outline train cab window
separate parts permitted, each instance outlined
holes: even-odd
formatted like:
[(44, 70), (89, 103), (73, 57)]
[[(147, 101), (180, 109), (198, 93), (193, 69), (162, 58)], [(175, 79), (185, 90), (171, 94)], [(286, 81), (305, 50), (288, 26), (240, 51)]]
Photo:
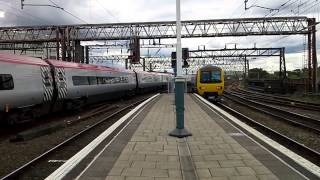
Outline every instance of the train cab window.
[(73, 85), (77, 86), (84, 85), (89, 85), (89, 81), (87, 76), (74, 76), (72, 77), (73, 83)]
[(212, 71), (211, 74), (211, 82), (218, 83), (222, 82), (221, 81), (221, 72), (219, 71)]
[(97, 77), (88, 77), (90, 85), (97, 85)]
[(219, 71), (202, 71), (200, 75), (201, 75), (200, 79), (201, 81), (199, 82), (204, 83), (221, 83), (221, 72)]
[(8, 74), (0, 74), (0, 90), (10, 90), (14, 89), (14, 84), (12, 75)]
[(209, 83), (210, 81), (210, 72), (204, 71), (202, 71), (200, 75), (201, 75), (200, 80), (201, 78), (201, 83)]

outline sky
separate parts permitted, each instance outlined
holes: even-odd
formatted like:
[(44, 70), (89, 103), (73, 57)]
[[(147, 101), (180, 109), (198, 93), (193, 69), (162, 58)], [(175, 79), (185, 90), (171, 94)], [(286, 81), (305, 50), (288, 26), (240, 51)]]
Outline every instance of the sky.
[[(175, 20), (175, 0), (24, 0), (24, 4), (43, 5), (57, 5), (66, 11), (57, 8), (42, 6), (25, 6), (21, 9), (21, 0), (0, 0), (0, 26), (39, 25), (85, 24), (90, 23), (146, 22), (151, 21), (164, 21)], [(242, 18), (272, 16), (304, 16), (313, 17), (319, 20), (320, 5), (320, 1), (316, 0), (248, 0), (247, 6), (249, 9), (245, 11), (244, 0), (181, 0), (181, 20), (188, 20), (218, 19), (229, 18)], [(291, 70), (303, 67), (304, 59), (304, 47), (305, 35), (296, 35), (287, 37), (275, 36), (260, 36), (238, 37), (208, 38), (184, 39), (181, 46), (191, 49), (196, 49), (200, 46), (205, 45), (207, 49), (212, 48), (221, 48), (233, 46), (232, 43), (236, 43), (238, 47), (286, 47), (286, 55), (287, 69)], [(275, 71), (279, 69), (279, 63), (278, 59), (270, 58), (254, 60), (249, 68), (257, 67), (265, 69), (269, 71)], [(161, 53), (165, 55), (170, 53), (171, 49), (164, 49)], [(166, 41), (162, 42), (174, 43), (172, 40)], [(319, 33), (317, 33), (317, 39), (320, 38)], [(320, 43), (316, 42), (319, 48)]]

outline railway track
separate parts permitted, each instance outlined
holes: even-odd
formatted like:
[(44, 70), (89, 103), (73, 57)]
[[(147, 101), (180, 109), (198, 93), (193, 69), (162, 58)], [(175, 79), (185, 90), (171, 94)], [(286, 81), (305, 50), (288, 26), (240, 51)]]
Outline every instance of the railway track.
[(278, 132), (260, 123), (241, 113), (221, 103), (218, 103), (218, 106), (236, 117), (265, 135), (281, 144), (282, 145), (298, 154), (313, 163), (319, 166), (320, 164), (320, 153), (308, 147), (303, 144), (298, 142), (293, 139)]
[[(124, 114), (131, 110), (133, 107), (149, 98), (150, 97), (140, 99), (122, 108), (116, 109), (116, 111), (106, 117), (103, 118), (94, 124), (88, 127), (69, 138), (42, 154), (20, 167), (8, 174), (1, 178), (1, 180), (22, 179), (44, 179), (49, 175), (67, 160), (84, 147), (96, 137), (120, 118)], [(93, 116), (102, 112), (104, 108), (100, 107), (92, 112), (89, 116)]]
[(224, 97), (241, 105), (254, 110), (273, 117), (296, 126), (312, 131), (318, 134), (320, 134), (320, 121), (316, 119), (296, 113), (283, 110), (273, 106), (261, 103), (256, 101), (250, 100), (245, 97), (233, 94), (230, 94), (226, 92), (224, 95)]
[[(91, 116), (93, 116), (96, 114), (103, 113), (103, 111), (107, 111), (116, 108), (116, 106), (114, 106), (108, 102), (104, 102), (102, 103), (91, 105), (86, 107), (87, 110), (83, 112), (78, 112), (70, 114), (71, 113), (66, 113), (60, 112), (57, 114), (52, 114), (41, 117), (30, 122), (26, 122), (13, 125), (9, 125), (4, 123), (0, 124), (0, 142), (20, 133), (22, 133), (26, 131), (31, 131), (35, 129), (47, 126), (51, 126), (52, 122), (53, 123), (59, 124), (57, 123), (64, 124), (61, 126), (67, 126), (73, 123), (84, 120)], [(65, 119), (71, 119), (73, 120), (69, 120), (65, 121)], [(84, 116), (82, 115), (85, 114)]]
[(310, 105), (299, 103), (290, 102), (289, 100), (287, 101), (280, 100), (273, 98), (268, 97), (266, 96), (254, 94), (250, 94), (235, 90), (228, 92), (228, 93), (246, 97), (247, 98), (254, 100), (258, 100), (258, 101), (267, 103), (272, 104), (283, 106), (285, 106), (295, 108), (303, 109), (305, 110), (320, 111), (320, 106)]
[(255, 98), (263, 100), (268, 101), (271, 103), (273, 102), (274, 104), (287, 105), (285, 106), (295, 107), (303, 109), (311, 110), (320, 111), (320, 104), (307, 102), (303, 101), (300, 101), (284, 97), (267, 94), (256, 92), (246, 90), (238, 88), (233, 88), (232, 91), (233, 92), (241, 94), (246, 95), (249, 97)]

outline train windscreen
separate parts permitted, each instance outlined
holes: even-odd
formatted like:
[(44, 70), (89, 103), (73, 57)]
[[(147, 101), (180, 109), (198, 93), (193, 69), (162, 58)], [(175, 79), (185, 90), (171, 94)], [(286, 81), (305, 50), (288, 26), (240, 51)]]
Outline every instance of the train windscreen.
[(221, 83), (221, 71), (202, 71), (201, 73), (200, 82), (203, 83)]

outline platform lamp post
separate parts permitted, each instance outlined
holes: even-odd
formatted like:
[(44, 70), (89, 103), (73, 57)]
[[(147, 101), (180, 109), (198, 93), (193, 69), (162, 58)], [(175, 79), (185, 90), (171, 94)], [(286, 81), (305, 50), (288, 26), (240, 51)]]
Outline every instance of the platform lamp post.
[(180, 0), (176, 0), (176, 36), (177, 34), (176, 62), (177, 74), (175, 78), (175, 95), (176, 115), (176, 128), (169, 133), (170, 136), (181, 138), (193, 135), (187, 131), (184, 127), (184, 87), (185, 79), (182, 74), (182, 58), (181, 37), (181, 26), (180, 5)]

